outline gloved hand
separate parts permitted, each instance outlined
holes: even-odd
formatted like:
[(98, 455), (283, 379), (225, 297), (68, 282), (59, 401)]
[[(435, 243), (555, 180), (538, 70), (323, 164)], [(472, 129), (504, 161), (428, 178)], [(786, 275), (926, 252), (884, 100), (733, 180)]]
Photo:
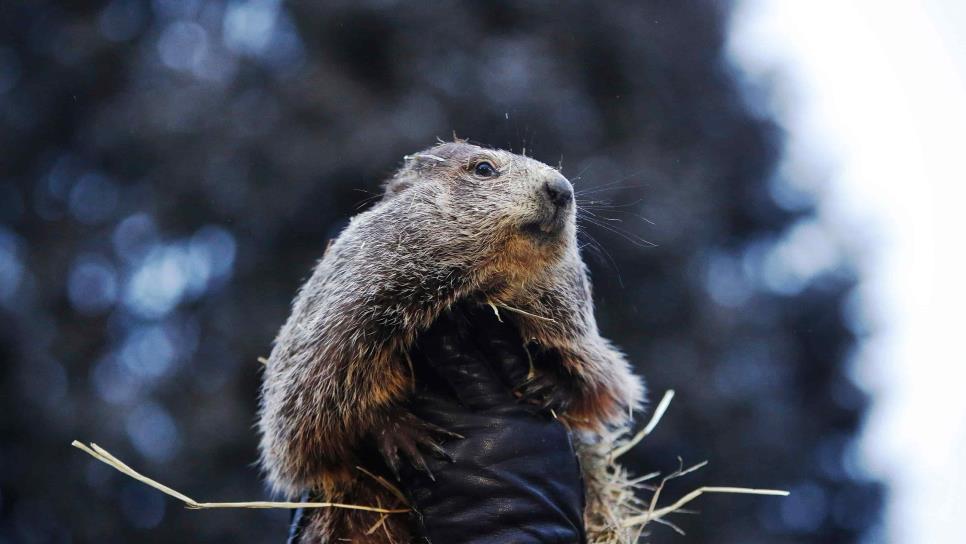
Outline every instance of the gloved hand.
[(585, 543), (586, 539), (583, 523), (584, 489), (577, 458), (567, 429), (548, 412), (517, 399), (510, 391), (524, 384), (531, 365), (522, 340), (514, 328), (497, 320), (493, 312), (483, 307), (444, 315), (417, 342), (413, 357), (418, 389), (412, 404), (414, 415), (465, 437), (448, 441), (442, 446), (453, 460), (427, 458), (432, 476), (404, 465), (402, 472), (402, 487), (418, 514), (421, 535), (433, 544)]
[[(417, 513), (417, 534), (432, 544), (584, 544), (586, 540), (583, 522), (584, 488), (579, 465), (568, 430), (547, 411), (513, 396), (512, 389), (526, 389), (530, 360), (520, 336), (512, 326), (499, 322), (488, 308), (462, 308), (444, 315), (418, 341), (412, 355), (418, 389), (410, 407), (416, 416), (462, 436), (442, 444), (448, 458), (425, 456), (425, 462), (433, 477), (404, 462), (401, 467), (401, 486)], [(294, 510), (288, 544), (297, 544), (306, 519), (304, 510)], [(314, 500), (308, 493), (301, 500)]]

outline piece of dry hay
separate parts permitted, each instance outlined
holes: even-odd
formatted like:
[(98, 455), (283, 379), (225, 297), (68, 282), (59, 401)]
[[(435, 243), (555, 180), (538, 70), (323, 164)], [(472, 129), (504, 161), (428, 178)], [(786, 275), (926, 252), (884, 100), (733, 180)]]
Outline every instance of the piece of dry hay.
[(119, 471), (168, 495), (181, 501), (190, 509), (233, 508), (251, 508), (266, 509), (273, 508), (286, 509), (309, 508), (339, 508), (368, 511), (385, 514), (408, 513), (411, 509), (388, 509), (379, 507), (323, 502), (283, 502), (261, 501), (235, 502), (200, 502), (184, 494), (141, 474), (122, 462), (107, 451), (92, 442), (89, 447), (75, 440), (71, 445), (84, 451), (96, 459), (109, 465)]
[[(662, 476), (657, 471), (638, 477), (632, 477), (617, 459), (637, 445), (656, 428), (674, 396), (674, 390), (665, 393), (645, 427), (634, 436), (628, 437), (630, 430), (626, 428), (603, 435), (598, 442), (580, 445), (578, 449), (587, 482), (587, 509), (585, 513), (585, 522), (589, 540), (592, 544), (633, 544), (640, 540), (648, 524), (653, 523), (663, 524), (682, 534), (684, 530), (665, 518), (671, 514), (694, 513), (682, 507), (705, 493), (722, 493), (787, 496), (789, 492), (781, 490), (717, 486), (706, 486), (693, 490), (667, 506), (659, 507), (659, 502), (665, 483), (696, 471), (706, 466), (707, 461), (685, 468), (679, 458), (679, 468), (661, 479), (656, 486), (650, 487), (645, 483)], [(650, 495), (645, 502), (643, 498), (649, 490)]]

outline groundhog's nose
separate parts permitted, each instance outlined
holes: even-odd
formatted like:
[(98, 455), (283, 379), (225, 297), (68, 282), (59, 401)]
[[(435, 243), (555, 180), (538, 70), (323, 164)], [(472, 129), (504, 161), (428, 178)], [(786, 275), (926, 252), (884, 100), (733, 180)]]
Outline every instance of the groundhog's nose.
[(569, 181), (559, 174), (548, 179), (544, 184), (544, 191), (551, 203), (558, 207), (566, 207), (573, 199), (573, 190)]

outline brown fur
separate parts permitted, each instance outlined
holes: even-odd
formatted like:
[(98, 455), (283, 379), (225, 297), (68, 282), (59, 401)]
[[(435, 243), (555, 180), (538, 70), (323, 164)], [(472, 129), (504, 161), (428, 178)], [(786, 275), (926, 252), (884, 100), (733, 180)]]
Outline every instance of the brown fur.
[[(356, 216), (328, 250), (294, 301), (292, 314), (279, 333), (265, 371), (260, 408), (261, 462), (274, 488), (293, 498), (308, 489), (321, 492), (325, 500), (370, 505), (398, 505), (398, 501), (354, 469), (363, 439), (400, 414), (411, 385), (406, 355), (417, 335), (455, 302), (466, 300), (493, 303), (518, 327), (524, 338), (558, 354), (562, 364), (576, 382), (575, 396), (565, 419), (578, 429), (591, 432), (624, 423), (631, 409), (639, 405), (644, 390), (620, 352), (599, 335), (594, 317), (587, 271), (577, 249), (573, 205), (558, 235), (544, 237), (532, 226), (546, 220), (541, 190), (545, 180), (559, 172), (530, 158), (459, 142), (441, 144), (409, 158), (387, 183), (384, 198), (370, 210)], [(390, 516), (386, 526), (366, 535), (380, 515), (331, 509), (314, 514), (306, 542), (349, 537), (355, 542), (405, 542), (408, 538), (407, 516)], [(481, 160), (491, 161), (501, 175), (483, 180), (472, 169)]]

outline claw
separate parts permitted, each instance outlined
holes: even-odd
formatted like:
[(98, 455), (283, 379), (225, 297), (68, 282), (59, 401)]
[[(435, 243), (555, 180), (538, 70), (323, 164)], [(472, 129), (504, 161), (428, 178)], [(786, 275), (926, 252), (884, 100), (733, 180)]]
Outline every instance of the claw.
[(522, 400), (534, 404), (542, 409), (549, 410), (560, 413), (565, 412), (572, 400), (572, 390), (565, 379), (546, 372), (542, 372), (526, 381), (516, 389)]
[(424, 472), (432, 481), (436, 481), (435, 477), (428, 465), (424, 457), (418, 451), (414, 453), (414, 457), (412, 460), (416, 468)]
[(441, 434), (451, 438), (460, 439), (464, 439), (464, 436), (454, 432), (448, 430), (435, 424), (425, 421), (420, 421), (423, 428), (433, 433)]
[(384, 434), (379, 441), (379, 450), (392, 474), (398, 481), (400, 478), (400, 471), (399, 473), (401, 459), (398, 452), (398, 448), (388, 440), (386, 440)]
[(552, 392), (552, 385), (546, 381), (542, 380), (532, 380), (526, 388), (526, 392), (529, 396), (534, 397), (543, 396)]
[(429, 449), (438, 457), (447, 461), (453, 464), (454, 460), (453, 457), (440, 445), (433, 440), (424, 438), (420, 442), (420, 444)]
[(435, 481), (434, 477), (417, 445), (424, 442), (429, 439), (425, 437), (416, 435), (418, 436), (404, 436), (400, 442), (402, 450), (413, 467), (426, 473), (431, 480)]
[(543, 403), (543, 408), (553, 410), (559, 412), (565, 412), (570, 405), (571, 399), (566, 395), (559, 391), (555, 391), (546, 397)]
[(452, 462), (452, 457), (437, 442), (433, 435), (442, 435), (446, 437), (463, 439), (462, 435), (457, 434), (407, 413), (403, 413), (390, 421), (381, 429), (376, 437), (377, 446), (389, 469), (397, 480), (400, 480), (401, 453), (410, 465), (426, 474), (434, 482), (435, 478), (421, 450), (429, 451), (439, 457)]
[(517, 390), (525, 400), (535, 400), (543, 396), (551, 389), (552, 385), (546, 377), (542, 375), (538, 375), (529, 379), (517, 388)]

